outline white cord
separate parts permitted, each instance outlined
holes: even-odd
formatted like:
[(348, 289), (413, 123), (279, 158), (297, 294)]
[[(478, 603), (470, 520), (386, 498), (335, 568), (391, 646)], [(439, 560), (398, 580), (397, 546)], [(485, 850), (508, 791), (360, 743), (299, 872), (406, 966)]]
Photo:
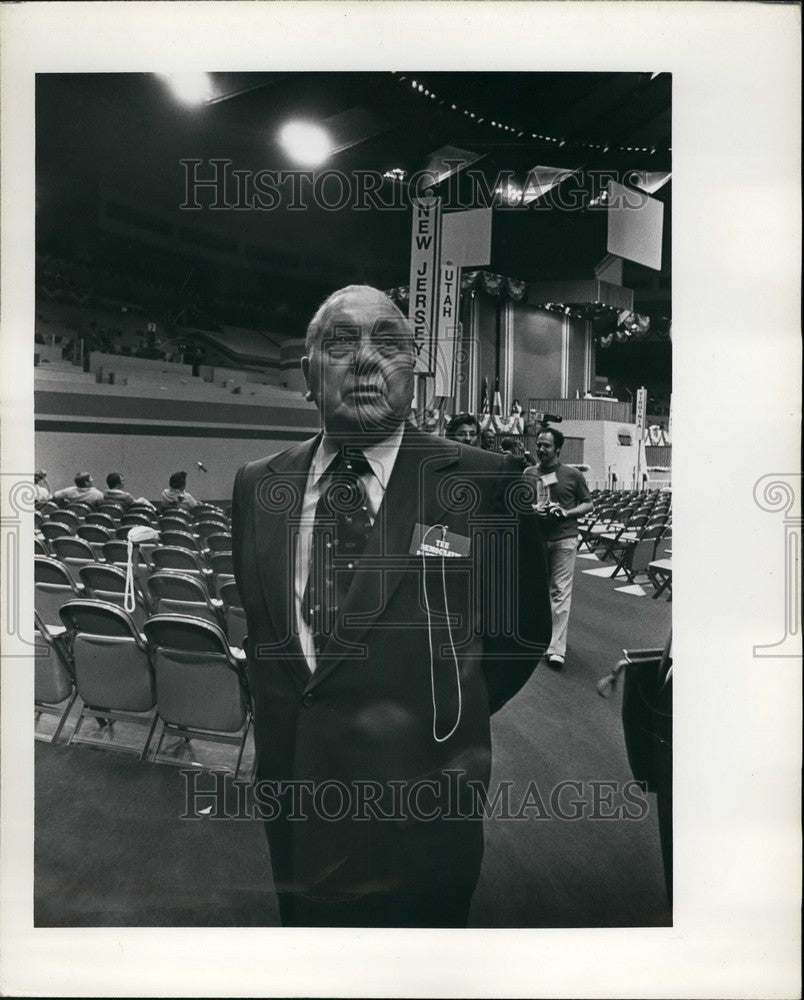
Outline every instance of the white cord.
[(423, 535), (420, 544), (422, 563), (422, 575), (424, 599), (427, 617), (430, 664), (431, 693), (433, 709), (433, 726), (432, 731), (434, 741), (438, 743), (445, 742), (454, 734), (460, 724), (462, 712), (462, 691), (459, 668), (451, 628), (446, 587), (445, 562), (444, 552), (441, 553), (441, 566), (442, 588), (444, 603), (444, 611), (455, 670), (458, 695), (458, 708), (455, 722), (448, 734), (440, 738), (437, 734), (437, 709), (434, 674), (435, 670), (433, 648), (431, 613), (427, 590), (426, 557), (424, 549), (427, 537), (432, 530), (440, 529), (442, 533), (441, 540), (446, 540), (447, 526), (438, 524), (431, 526)]

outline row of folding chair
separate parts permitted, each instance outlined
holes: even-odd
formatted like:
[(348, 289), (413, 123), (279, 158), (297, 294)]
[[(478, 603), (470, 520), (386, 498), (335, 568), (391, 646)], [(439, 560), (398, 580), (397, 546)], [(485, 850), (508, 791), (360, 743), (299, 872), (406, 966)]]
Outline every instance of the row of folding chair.
[[(194, 530), (184, 527), (176, 528), (171, 525), (161, 525), (153, 529), (159, 532), (160, 540), (165, 544), (175, 545), (198, 552), (231, 550), (231, 533), (229, 528), (220, 522), (203, 522)], [(128, 522), (115, 527), (94, 522), (81, 525), (75, 530), (61, 521), (44, 523), (38, 530), (37, 536), (47, 549), (59, 538), (80, 538), (97, 547), (108, 541), (117, 540), (126, 541), (132, 527), (136, 527), (137, 523)], [(155, 526), (145, 524), (150, 528)]]
[(652, 518), (670, 518), (670, 509), (656, 503), (631, 502), (611, 504), (600, 503), (596, 505), (590, 515), (578, 522), (579, 531), (578, 550), (585, 546), (592, 552), (599, 538), (609, 541), (625, 528), (640, 526)]
[[(106, 553), (126, 549), (129, 527), (117, 538), (105, 528), (95, 525), (85, 525), (80, 528), (78, 535), (58, 533), (51, 537), (35, 536), (35, 550), (37, 554), (48, 554), (64, 559), (69, 555), (79, 558), (90, 558), (90, 549), (96, 559), (108, 559)], [(219, 532), (209, 535), (203, 542), (186, 533), (180, 532), (164, 531), (159, 533), (155, 541), (144, 544), (140, 547), (149, 552), (158, 547), (170, 547), (183, 549), (203, 559), (208, 559), (215, 554), (232, 552), (232, 537), (230, 533)]]
[(610, 577), (615, 578), (622, 569), (630, 584), (634, 583), (638, 575), (649, 575), (649, 566), (655, 560), (659, 547), (670, 541), (672, 536), (672, 525), (655, 519), (645, 524), (640, 530), (631, 533), (625, 532), (610, 546), (609, 555), (617, 561)]
[[(134, 607), (131, 615), (141, 629), (154, 614), (165, 613), (183, 614), (206, 620), (225, 631), (232, 645), (242, 649), (245, 638), (245, 615), (234, 579), (230, 577), (219, 584), (217, 596), (213, 596), (208, 585), (204, 580), (186, 573), (171, 571), (154, 571), (142, 582), (135, 577), (132, 582)], [(126, 587), (126, 572), (123, 566), (103, 563), (86, 564), (79, 567), (76, 578), (65, 565), (51, 558), (38, 556), (35, 562), (35, 605), (40, 616), (48, 627), (58, 627), (61, 607), (69, 600), (80, 597), (99, 599), (124, 607)]]
[(154, 523), (159, 519), (165, 517), (175, 518), (187, 524), (191, 524), (207, 520), (220, 520), (228, 524), (229, 516), (222, 509), (210, 504), (200, 504), (190, 511), (178, 506), (167, 506), (157, 509), (150, 505), (134, 503), (125, 508), (120, 504), (105, 502), (92, 507), (86, 504), (69, 504), (63, 507), (49, 501), (35, 512), (36, 523), (54, 520), (60, 520), (75, 527), (89, 519), (89, 524), (98, 514), (118, 525), (125, 519), (131, 519), (131, 523)]
[(662, 530), (666, 527), (670, 515), (660, 514), (655, 515), (637, 510), (624, 517), (616, 522), (609, 523), (604, 530), (593, 534), (591, 539), (587, 543), (591, 551), (593, 551), (603, 560), (610, 558), (621, 549), (622, 545), (639, 537), (648, 528), (658, 528)]
[[(159, 755), (166, 736), (187, 740), (194, 738), (232, 744), (238, 748), (235, 778), (239, 771), (252, 714), (242, 650), (232, 648), (222, 630), (206, 620), (162, 613), (147, 620), (142, 631), (124, 610), (111, 603), (89, 599), (73, 599), (60, 608), (61, 631), (50, 629), (37, 613), (37, 637), (35, 711), (54, 714), (58, 719), (54, 740), (62, 730), (76, 698), (81, 698), (81, 708), (69, 743), (88, 743), (136, 753), (146, 760), (158, 723), (163, 725), (151, 759), (162, 762), (176, 762), (173, 757)], [(89, 719), (94, 719), (99, 729), (121, 722), (134, 724), (146, 732), (140, 748), (90, 739), (82, 730)]]
[[(234, 570), (231, 550), (200, 553), (181, 547), (156, 544), (137, 546), (133, 553), (133, 571), (142, 586), (149, 576), (158, 571), (179, 572), (195, 577), (204, 584), (214, 597), (221, 585), (233, 579)], [(36, 555), (55, 558), (67, 568), (75, 582), (80, 582), (79, 573), (84, 566), (93, 566), (97, 563), (113, 565), (126, 569), (128, 558), (128, 544), (122, 541), (106, 542), (98, 546), (79, 538), (67, 537), (52, 540), (49, 546), (37, 545)]]

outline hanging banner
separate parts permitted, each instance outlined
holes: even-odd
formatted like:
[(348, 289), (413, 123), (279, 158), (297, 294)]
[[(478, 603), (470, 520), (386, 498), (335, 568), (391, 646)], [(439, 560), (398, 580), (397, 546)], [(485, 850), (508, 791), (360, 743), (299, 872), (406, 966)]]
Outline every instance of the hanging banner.
[(441, 199), (425, 197), (414, 201), (412, 212), (411, 254), (409, 285), (410, 289), (408, 318), (413, 331), (417, 356), (416, 373), (436, 374), (436, 358), (435, 345), (441, 240)]
[(452, 263), (448, 263), (441, 266), (435, 341), (436, 361), (434, 394), (437, 396), (455, 397), (455, 356), (460, 334), (459, 310), (460, 306), (460, 279), (461, 269)]
[(636, 398), (636, 428), (637, 456), (635, 474), (634, 488), (638, 489), (641, 485), (641, 475), (646, 465), (645, 456), (645, 443), (644, 439), (646, 430), (647, 402), (648, 393), (646, 387), (639, 387)]
[(462, 266), (478, 267), (490, 262), (492, 213), (491, 209), (475, 209), (444, 214), (441, 221), (440, 276), (436, 316), (435, 342), (436, 360), (434, 395), (455, 398), (455, 358), (460, 337), (460, 302)]
[(640, 387), (637, 393), (636, 400), (636, 423), (637, 437), (640, 441), (644, 438), (646, 425), (647, 403), (647, 398), (648, 394), (646, 388)]

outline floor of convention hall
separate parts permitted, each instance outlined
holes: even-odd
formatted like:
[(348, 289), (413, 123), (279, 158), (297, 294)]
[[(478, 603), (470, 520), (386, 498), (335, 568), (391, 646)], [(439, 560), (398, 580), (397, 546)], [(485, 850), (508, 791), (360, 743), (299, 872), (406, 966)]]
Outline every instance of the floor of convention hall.
[[(598, 695), (597, 685), (627, 648), (661, 647), (670, 628), (671, 604), (620, 578), (613, 579), (589, 557), (577, 559), (567, 664), (559, 673), (542, 664), (522, 691), (493, 720), (494, 766), (491, 789), (501, 780), (512, 781), (511, 797), (515, 809), (534, 780), (546, 812), (531, 809), (524, 820), (488, 820), (483, 868), (470, 913), (471, 927), (596, 927), (668, 925), (671, 921), (665, 893), (654, 796), (647, 794), (648, 810), (641, 819), (602, 819), (589, 816), (591, 782), (624, 784), (631, 778), (622, 735), (620, 686), (607, 700)], [(185, 820), (186, 784), (179, 767), (145, 761), (108, 749), (66, 744), (74, 721), (69, 719), (57, 743), (36, 742), (35, 925), (42, 927), (101, 926), (269, 926), (279, 923), (263, 824), (256, 820), (215, 819), (210, 808), (199, 820)], [(563, 782), (581, 782), (585, 813), (577, 820), (562, 819), (552, 810), (551, 793)], [(230, 766), (232, 747), (201, 747), (194, 743), (176, 748), (176, 759), (222, 768)], [(248, 774), (254, 755), (250, 739), (240, 773)], [(571, 791), (560, 811), (570, 814)]]

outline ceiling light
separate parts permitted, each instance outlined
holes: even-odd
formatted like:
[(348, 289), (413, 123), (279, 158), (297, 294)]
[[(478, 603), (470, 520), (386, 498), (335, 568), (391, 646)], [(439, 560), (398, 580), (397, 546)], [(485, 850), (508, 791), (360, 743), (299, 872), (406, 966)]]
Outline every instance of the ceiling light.
[(187, 72), (185, 73), (174, 73), (165, 75), (167, 81), (177, 99), (181, 102), (188, 105), (199, 105), (205, 103), (213, 96), (213, 92), (210, 77), (206, 72)]
[(328, 135), (320, 126), (306, 122), (294, 121), (285, 125), (282, 129), (279, 136), (281, 144), (293, 159), (300, 164), (311, 166), (318, 165), (328, 158), (331, 152), (331, 143)]

